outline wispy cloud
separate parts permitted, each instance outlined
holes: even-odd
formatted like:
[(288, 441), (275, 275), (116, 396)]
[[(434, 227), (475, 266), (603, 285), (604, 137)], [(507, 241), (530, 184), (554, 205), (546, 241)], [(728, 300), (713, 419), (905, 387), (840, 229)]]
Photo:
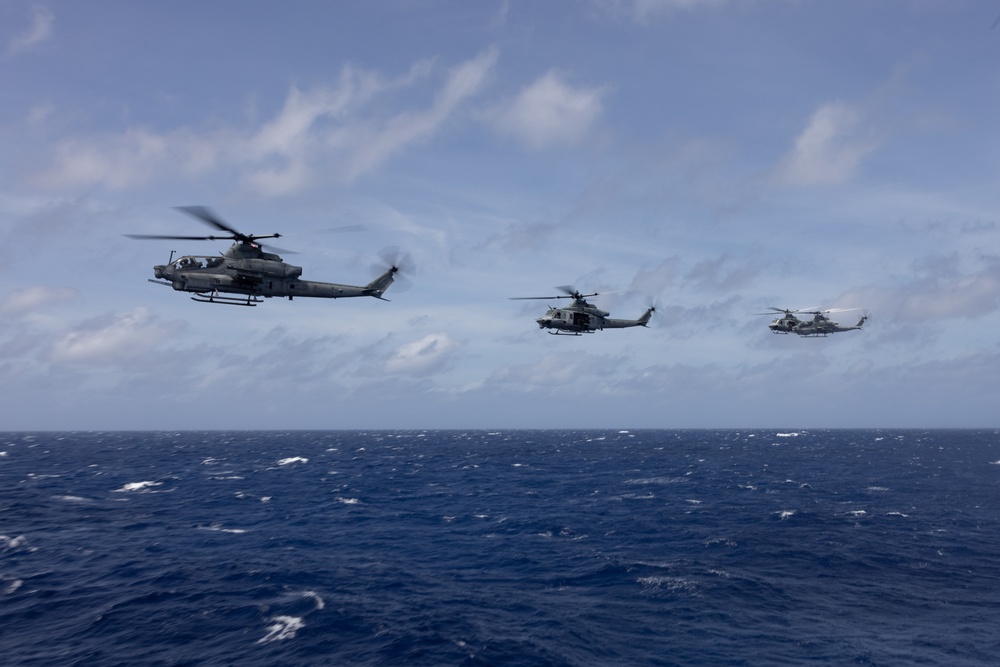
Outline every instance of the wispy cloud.
[(0, 314), (11, 316), (16, 316), (32, 312), (45, 307), (70, 302), (78, 296), (78, 291), (72, 288), (42, 285), (37, 285), (24, 288), (13, 291), (0, 301)]
[(404, 112), (391, 118), (363, 141), (355, 152), (347, 175), (352, 179), (384, 162), (390, 156), (401, 148), (433, 134), (446, 119), (451, 116), (461, 103), (477, 94), (483, 87), (498, 58), (497, 49), (488, 49), (472, 60), (455, 67), (450, 73), (445, 84), (429, 109), (415, 112)]
[(62, 334), (54, 341), (49, 354), (50, 360), (56, 363), (64, 363), (90, 365), (111, 365), (122, 364), (142, 355), (157, 345), (166, 337), (167, 333), (146, 308), (136, 308), (127, 313), (95, 318), (82, 323), (75, 328)]
[(113, 190), (130, 189), (165, 177), (196, 178), (214, 170), (235, 169), (244, 186), (269, 196), (295, 193), (326, 177), (348, 182), (384, 164), (389, 158), (417, 141), (430, 137), (464, 102), (481, 91), (499, 55), (490, 48), (478, 56), (451, 69), (429, 109), (405, 110), (379, 119), (375, 101), (400, 89), (412, 87), (429, 78), (432, 68), (428, 60), (417, 63), (406, 75), (393, 81), (345, 66), (337, 86), (302, 90), (293, 85), (280, 112), (259, 127), (242, 131), (231, 129), (202, 133), (184, 127), (163, 132), (135, 126), (117, 134), (62, 141), (56, 148), (52, 165), (34, 179), (36, 184), (53, 189), (100, 186)]
[(834, 184), (843, 182), (851, 178), (863, 159), (878, 146), (878, 142), (866, 130), (860, 110), (841, 102), (832, 102), (823, 105), (814, 112), (806, 126), (796, 139), (792, 148), (781, 160), (773, 173), (779, 182), (786, 185)]
[(572, 145), (583, 139), (602, 112), (605, 91), (598, 87), (574, 86), (564, 80), (563, 76), (553, 69), (520, 91), (512, 100), (501, 105), (491, 113), (498, 130), (505, 134), (513, 136), (531, 148), (540, 149), (556, 145)]
[(52, 34), (55, 17), (51, 10), (43, 6), (37, 5), (31, 8), (30, 24), (26, 30), (18, 34), (8, 42), (6, 52), (9, 57), (26, 51), (50, 39)]
[(611, 12), (624, 15), (634, 22), (641, 24), (646, 23), (655, 17), (666, 16), (682, 11), (692, 11), (705, 8), (717, 7), (727, 4), (737, 4), (731, 0), (591, 0), (597, 5)]
[(461, 347), (461, 343), (451, 338), (446, 332), (429, 333), (416, 341), (401, 345), (388, 360), (385, 366), (385, 370), (390, 373), (410, 375), (423, 375), (441, 369), (455, 352)]

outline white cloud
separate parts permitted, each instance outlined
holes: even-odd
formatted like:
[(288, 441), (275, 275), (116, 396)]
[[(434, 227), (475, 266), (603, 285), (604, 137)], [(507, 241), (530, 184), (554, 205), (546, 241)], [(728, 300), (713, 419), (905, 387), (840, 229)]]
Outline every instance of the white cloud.
[(942, 321), (963, 318), (977, 318), (989, 315), (1000, 309), (1000, 260), (992, 259), (985, 266), (963, 272), (948, 269), (941, 270), (935, 275), (919, 276), (910, 282), (893, 287), (879, 286), (860, 287), (847, 291), (835, 300), (834, 304), (849, 307), (859, 307), (879, 315), (880, 319), (903, 323)]
[(864, 136), (863, 118), (855, 108), (840, 102), (831, 102), (823, 105), (813, 114), (805, 128), (797, 138), (791, 151), (784, 156), (776, 168), (775, 175), (781, 183), (791, 185), (835, 184), (848, 180), (853, 174), (863, 158), (877, 147), (877, 142), (869, 136)]
[[(596, 4), (614, 13), (623, 14), (637, 23), (645, 23), (655, 16), (669, 15), (679, 11), (693, 11), (699, 9), (711, 7), (718, 7), (733, 1), (731, 0), (591, 0)], [(744, 4), (747, 0), (741, 0)]]
[(353, 157), (349, 175), (352, 179), (384, 162), (391, 155), (403, 147), (432, 134), (446, 119), (452, 115), (459, 104), (479, 92), (496, 63), (499, 53), (494, 49), (489, 49), (470, 61), (463, 63), (452, 70), (443, 88), (430, 108), (424, 111), (401, 113), (392, 118), (362, 142)]
[(135, 308), (130, 312), (120, 315), (93, 319), (81, 324), (75, 329), (59, 336), (52, 345), (50, 355), (51, 361), (79, 364), (112, 364), (124, 362), (139, 356), (156, 346), (167, 334), (162, 324), (153, 319), (145, 308)]
[(8, 43), (7, 52), (8, 56), (26, 51), (37, 45), (46, 41), (51, 37), (54, 20), (54, 15), (48, 8), (41, 6), (34, 6), (32, 10), (31, 23), (27, 30), (17, 35)]
[(70, 140), (57, 146), (55, 159), (56, 165), (51, 171), (39, 177), (38, 182), (42, 185), (53, 187), (102, 185), (113, 190), (125, 189), (148, 181), (156, 172), (165, 167), (172, 155), (178, 152), (183, 154), (185, 141), (176, 135), (160, 135), (141, 129), (130, 129), (121, 135), (109, 137), (102, 140)]
[(31, 312), (49, 305), (61, 304), (74, 300), (78, 294), (76, 289), (62, 287), (37, 285), (10, 292), (0, 303), (0, 314), (7, 315), (19, 315)]
[(626, 291), (640, 294), (648, 298), (654, 298), (659, 296), (674, 283), (678, 261), (674, 258), (666, 258), (656, 266), (651, 268), (641, 268), (635, 275)]
[(452, 339), (447, 333), (440, 332), (429, 334), (416, 341), (400, 346), (386, 363), (385, 370), (392, 373), (415, 375), (422, 374), (440, 369), (450, 357), (455, 352), (461, 347), (460, 343)]
[(558, 144), (571, 145), (586, 137), (591, 127), (602, 112), (602, 101), (605, 93), (601, 88), (574, 87), (564, 81), (557, 72), (551, 71), (523, 89), (513, 100), (494, 111), (493, 116), (500, 131), (515, 137), (530, 147), (538, 149)]
[(102, 186), (115, 190), (132, 188), (166, 176), (194, 177), (204, 175), (208, 170), (226, 167), (241, 170), (244, 185), (262, 194), (277, 195), (295, 193), (313, 184), (320, 174), (347, 182), (378, 167), (402, 149), (433, 134), (465, 101), (480, 91), (497, 60), (496, 49), (490, 49), (451, 70), (431, 106), (424, 110), (405, 110), (380, 120), (373, 108), (378, 98), (401, 88), (410, 87), (427, 78), (431, 69), (427, 60), (416, 63), (406, 75), (396, 80), (384, 80), (376, 75), (345, 67), (336, 88), (320, 86), (306, 91), (293, 86), (276, 116), (248, 131), (223, 130), (201, 134), (186, 128), (161, 132), (132, 127), (119, 134), (67, 140), (57, 146), (52, 166), (34, 179), (40, 185), (53, 188)]
[(537, 361), (529, 364), (499, 366), (486, 381), (486, 386), (509, 387), (521, 392), (559, 393), (564, 391), (568, 395), (583, 394), (587, 396), (606, 393), (614, 390), (619, 379), (631, 372), (623, 363), (623, 359), (580, 352), (547, 354)]

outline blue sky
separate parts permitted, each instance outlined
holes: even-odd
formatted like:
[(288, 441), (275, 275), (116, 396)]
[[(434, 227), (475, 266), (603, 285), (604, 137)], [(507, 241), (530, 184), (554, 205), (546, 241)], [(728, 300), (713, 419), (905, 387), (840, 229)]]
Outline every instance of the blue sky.
[[(0, 429), (392, 428), (985, 427), (1000, 426), (1000, 155), (996, 120), (1000, 98), (1000, 3), (983, 1), (657, 0), (295, 2), (19, 2), (0, 2), (0, 233)], [(171, 252), (214, 255), (227, 243), (131, 240), (123, 234), (202, 234), (207, 230), (173, 206), (207, 205), (243, 233), (279, 233), (306, 279), (364, 285), (385, 246), (405, 248), (418, 265), (409, 290), (389, 290), (390, 304), (372, 299), (269, 301), (257, 308), (208, 306), (146, 281)], [(650, 302), (659, 307), (650, 326), (577, 337), (550, 337), (533, 323), (548, 304), (508, 298), (551, 294), (566, 284), (603, 294), (593, 300), (615, 317), (636, 318)], [(772, 335), (764, 308), (858, 308), (835, 317), (845, 324), (869, 313), (865, 330), (816, 339)], [(361, 224), (364, 231), (333, 235), (317, 230)]]

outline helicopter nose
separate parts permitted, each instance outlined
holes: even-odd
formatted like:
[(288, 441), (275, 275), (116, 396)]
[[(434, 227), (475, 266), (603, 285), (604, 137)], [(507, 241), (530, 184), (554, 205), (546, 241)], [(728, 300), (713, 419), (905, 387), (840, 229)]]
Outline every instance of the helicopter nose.
[(544, 328), (550, 324), (551, 320), (545, 317), (541, 317), (535, 320), (537, 324), (538, 324), (540, 328)]
[(154, 276), (158, 279), (164, 279), (164, 273), (165, 265), (155, 265), (154, 268)]

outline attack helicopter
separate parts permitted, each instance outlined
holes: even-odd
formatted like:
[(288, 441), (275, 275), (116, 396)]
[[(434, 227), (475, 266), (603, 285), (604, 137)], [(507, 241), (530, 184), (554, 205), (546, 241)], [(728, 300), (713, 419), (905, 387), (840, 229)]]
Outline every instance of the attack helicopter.
[[(368, 296), (387, 301), (382, 295), (394, 281), (402, 265), (409, 262), (409, 256), (391, 256), (387, 251), (383, 256), (383, 272), (365, 286), (342, 285), (300, 279), (302, 268), (284, 262), (280, 256), (265, 249), (289, 252), (259, 243), (261, 239), (279, 238), (282, 234), (252, 235), (244, 234), (227, 225), (210, 209), (200, 206), (186, 206), (179, 210), (221, 231), (227, 235), (191, 236), (132, 234), (125, 235), (135, 239), (224, 240), (236, 241), (227, 251), (217, 256), (183, 256), (175, 260), (172, 251), (167, 264), (154, 266), (154, 277), (148, 282), (170, 286), (175, 290), (193, 293), (192, 299), (199, 302), (253, 307), (263, 302), (261, 298), (282, 297), (342, 298)], [(341, 228), (336, 231), (354, 231), (360, 226)]]
[[(770, 313), (758, 313), (762, 315), (771, 315), (775, 313), (781, 314), (768, 325), (772, 333), (781, 334), (795, 333), (805, 337), (824, 337), (828, 334), (861, 329), (869, 316), (863, 316), (855, 326), (842, 326), (838, 323), (831, 320), (827, 315), (831, 313), (842, 312), (856, 309), (829, 309), (825, 310), (807, 309), (786, 309), (769, 307)], [(813, 315), (813, 320), (802, 320), (795, 316), (799, 314)]]
[(563, 308), (550, 307), (544, 316), (535, 320), (541, 329), (555, 329), (547, 332), (552, 335), (572, 335), (576, 336), (605, 329), (646, 326), (656, 308), (651, 305), (637, 320), (613, 319), (608, 317), (609, 313), (598, 308), (585, 300), (589, 297), (598, 296), (599, 293), (582, 294), (571, 286), (563, 286), (555, 288), (565, 293), (564, 295), (541, 297), (510, 297), (514, 300), (573, 299), (572, 303)]
[(855, 325), (851, 326), (843, 326), (827, 317), (827, 313), (841, 312), (855, 309), (829, 309), (831, 310), (813, 311), (809, 314), (815, 315), (811, 321), (801, 322), (795, 329), (795, 333), (801, 336), (808, 337), (826, 337), (828, 334), (862, 329), (862, 328), (869, 316), (863, 315)]

